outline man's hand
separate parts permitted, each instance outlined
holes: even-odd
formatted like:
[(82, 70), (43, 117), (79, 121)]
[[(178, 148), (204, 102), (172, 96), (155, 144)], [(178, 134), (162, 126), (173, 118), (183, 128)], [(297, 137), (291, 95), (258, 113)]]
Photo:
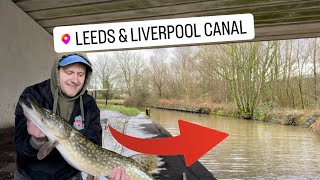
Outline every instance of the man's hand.
[(41, 138), (46, 137), (44, 133), (39, 129), (38, 129), (34, 123), (27, 118), (27, 130), (30, 135), (36, 138)]
[(108, 174), (108, 179), (111, 180), (128, 180), (130, 179), (128, 175), (126, 173), (125, 169), (122, 167), (118, 167), (114, 168), (111, 172), (109, 176)]
[(31, 135), (30, 142), (31, 146), (36, 149), (40, 149), (48, 140), (44, 133), (38, 128), (36, 126), (31, 120), (29, 120), (28, 116), (25, 114), (24, 114), (27, 120), (27, 130), (30, 135)]

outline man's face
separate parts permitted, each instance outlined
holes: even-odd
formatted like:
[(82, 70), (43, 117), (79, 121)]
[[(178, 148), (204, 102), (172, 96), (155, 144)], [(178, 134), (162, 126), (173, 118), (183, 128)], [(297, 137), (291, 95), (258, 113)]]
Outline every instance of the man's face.
[(78, 93), (79, 93), (82, 88), (84, 85), (86, 74), (86, 67), (84, 64), (80, 63), (75, 63), (62, 67), (59, 68), (59, 74), (60, 86), (63, 94), (69, 97), (73, 97)]

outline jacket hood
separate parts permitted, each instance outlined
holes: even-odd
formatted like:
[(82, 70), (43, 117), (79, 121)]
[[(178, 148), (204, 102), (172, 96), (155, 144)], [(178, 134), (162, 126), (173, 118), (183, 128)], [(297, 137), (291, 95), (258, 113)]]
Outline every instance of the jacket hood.
[(92, 64), (85, 53), (79, 52), (76, 53), (59, 53), (57, 58), (52, 67), (51, 72), (51, 90), (53, 97), (55, 92), (59, 87), (59, 96), (60, 96), (65, 99), (71, 99), (69, 100), (76, 99), (82, 95), (86, 92), (87, 88), (88, 87), (92, 76), (92, 71), (90, 67), (89, 69), (87, 65), (86, 78), (84, 84), (84, 85), (81, 90), (75, 97), (70, 98), (64, 97), (61, 91), (59, 76), (59, 62), (62, 58), (67, 56), (69, 55), (73, 55), (73, 54), (81, 56), (87, 60), (90, 64)]
[[(86, 54), (81, 52), (77, 52), (75, 53), (59, 53), (52, 67), (51, 72), (50, 86), (52, 95), (54, 99), (53, 110), (54, 113), (57, 113), (64, 118), (68, 120), (71, 114), (73, 108), (74, 102), (74, 101), (80, 97), (80, 106), (82, 110), (81, 113), (83, 118), (84, 118), (83, 113), (83, 108), (82, 95), (86, 93), (87, 88), (90, 82), (92, 75), (92, 69), (88, 66), (86, 64), (86, 76), (84, 84), (82, 88), (78, 94), (76, 96), (72, 97), (67, 97), (62, 93), (60, 85), (59, 72), (59, 61), (63, 58), (70, 55), (78, 55), (82, 57), (87, 60), (90, 64), (92, 64), (89, 60)], [(60, 108), (58, 107), (61, 106)]]

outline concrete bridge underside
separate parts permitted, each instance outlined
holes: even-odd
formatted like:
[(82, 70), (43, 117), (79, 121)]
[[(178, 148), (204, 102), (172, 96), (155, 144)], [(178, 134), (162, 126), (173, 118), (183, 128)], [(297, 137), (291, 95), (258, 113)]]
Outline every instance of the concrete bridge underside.
[(52, 34), (53, 28), (57, 26), (118, 22), (129, 21), (163, 19), (188, 17), (209, 16), (233, 14), (250, 13), (254, 14), (256, 37), (254, 41), (296, 38), (318, 37), (320, 33), (320, 1), (316, 0), (221, 0), (81, 0), (77, 1), (65, 0), (59, 0), (55, 1), (47, 0), (37, 1), (13, 0), (18, 7), (19, 7), (47, 31)]

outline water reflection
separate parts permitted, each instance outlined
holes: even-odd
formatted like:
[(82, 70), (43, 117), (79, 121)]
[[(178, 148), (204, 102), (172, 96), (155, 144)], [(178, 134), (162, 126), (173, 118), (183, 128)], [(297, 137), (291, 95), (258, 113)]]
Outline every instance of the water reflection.
[(228, 133), (230, 136), (206, 154), (200, 160), (216, 178), (221, 179), (320, 179), (320, 142), (319, 138), (311, 133), (307, 128), (303, 128), (258, 122), (225, 117), (204, 115), (152, 109), (151, 112), (151, 119), (166, 128), (172, 135), (179, 135), (177, 120), (181, 119)]

